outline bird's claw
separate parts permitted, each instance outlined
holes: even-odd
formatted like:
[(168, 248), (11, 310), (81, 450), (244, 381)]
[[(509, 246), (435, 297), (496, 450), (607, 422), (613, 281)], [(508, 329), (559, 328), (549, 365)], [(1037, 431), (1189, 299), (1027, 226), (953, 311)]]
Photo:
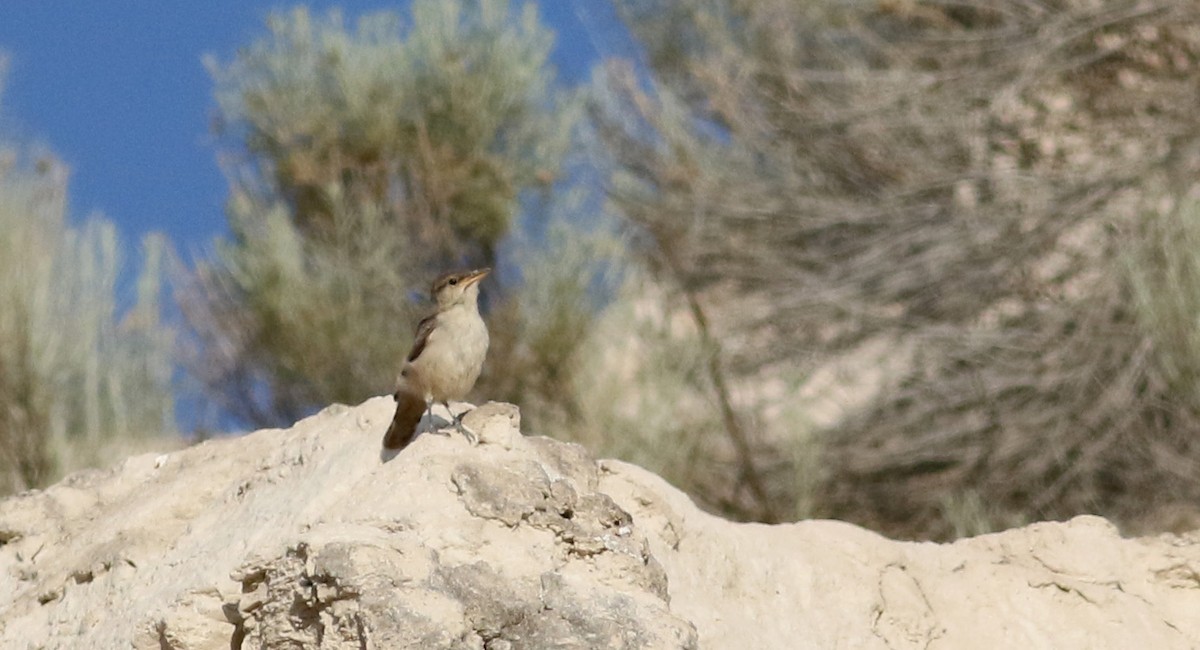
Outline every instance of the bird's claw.
[(457, 428), (460, 433), (461, 433), (471, 446), (478, 446), (479, 442), (477, 435), (460, 424)]
[(462, 422), (463, 417), (466, 412), (463, 412), (454, 417), (453, 425), (458, 432), (461, 433), (471, 446), (478, 446), (479, 442), (477, 435), (465, 427)]
[(463, 417), (469, 410), (455, 416), (451, 410), (452, 419), (448, 426), (435, 428), (433, 431), (439, 435), (444, 435), (449, 436), (451, 428), (462, 435), (468, 442), (472, 446), (478, 446), (479, 442), (478, 436), (469, 429), (464, 426), (462, 422)]

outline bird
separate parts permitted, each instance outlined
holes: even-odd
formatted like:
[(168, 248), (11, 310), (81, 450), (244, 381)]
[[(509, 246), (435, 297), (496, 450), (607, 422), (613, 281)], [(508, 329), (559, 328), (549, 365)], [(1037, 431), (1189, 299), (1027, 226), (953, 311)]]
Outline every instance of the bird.
[[(463, 272), (452, 272), (441, 275), (432, 284), (431, 297), (436, 303), (436, 311), (419, 322), (414, 342), (397, 379), (394, 397), (397, 404), (395, 415), (383, 439), (383, 448), (390, 450), (402, 450), (415, 437), (422, 414), (431, 413), (433, 403), (440, 402), (449, 409), (449, 400), (462, 400), (473, 387), (481, 372), (489, 345), (488, 331), (478, 309), (479, 284), (491, 271), (490, 267)], [(454, 418), (454, 425), (474, 443), (474, 436), (461, 427), (461, 416)]]

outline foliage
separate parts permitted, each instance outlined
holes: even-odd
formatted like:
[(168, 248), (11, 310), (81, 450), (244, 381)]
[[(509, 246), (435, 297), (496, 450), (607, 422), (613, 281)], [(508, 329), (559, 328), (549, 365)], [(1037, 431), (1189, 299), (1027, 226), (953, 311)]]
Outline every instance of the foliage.
[[(955, 534), (946, 495), (976, 494), (998, 521), (1100, 512), (1131, 526), (1148, 503), (1162, 503), (1164, 493), (1200, 494), (1194, 470), (1200, 451), (1189, 440), (1187, 398), (1164, 383), (1152, 350), (1161, 344), (1128, 309), (1130, 284), (1117, 258), (1139, 210), (1162, 197), (1156, 177), (1195, 178), (1195, 157), (1187, 155), (1200, 132), (1194, 114), (1200, 55), (1200, 9), (1180, 0), (952, 5), (918, 2), (859, 3), (716, 0), (623, 0), (618, 6), (645, 49), (651, 77), (613, 63), (592, 113), (620, 169), (610, 192), (660, 277), (702, 307), (724, 352), (731, 385), (787, 365), (818, 365), (884, 336), (915, 343), (915, 360), (863, 413), (844, 419), (823, 437), (822, 476), (814, 497), (818, 514), (857, 521), (902, 536), (943, 537)], [(759, 436), (750, 443), (761, 477), (788, 442)], [(762, 516), (754, 504), (742, 516)]]
[(557, 112), (546, 66), (553, 35), (540, 25), (532, 3), (514, 14), (505, 0), (442, 2), (419, 0), (412, 5), (413, 24), (408, 30), (390, 13), (364, 16), (353, 31), (346, 28), (339, 14), (315, 21), (303, 7), (269, 18), (270, 35), (252, 45), (226, 66), (210, 61), (220, 107), (220, 130), (244, 145), (251, 179), (235, 179), (235, 192), (258, 192), (286, 203), (289, 214), (306, 235), (321, 236), (341, 216), (335, 212), (338, 200), (379, 208), (398, 222), (396, 228), (442, 259), (475, 258), (489, 263), (497, 242), (508, 232), (521, 190), (553, 179), (568, 134)]
[(157, 236), (146, 237), (136, 302), (121, 317), (117, 286), (121, 263), (120, 246), (113, 224), (96, 216), (79, 228), (67, 224), (66, 169), (46, 155), (30, 167), (21, 163), (13, 150), (0, 151), (0, 289), (0, 494), (47, 484), (69, 471), (110, 462), (173, 430), (171, 331), (159, 321), (159, 277), (164, 244)]
[[(201, 266), (183, 309), (197, 337), (188, 367), (231, 412), (254, 425), (284, 424), (329, 401), (352, 402), (389, 391), (421, 312), (429, 308), (413, 292), (446, 268), (504, 264), (499, 253), (526, 198), (557, 183), (576, 117), (575, 102), (555, 89), (547, 60), (553, 35), (540, 24), (532, 3), (513, 10), (505, 0), (454, 1), (416, 0), (409, 26), (387, 12), (364, 17), (350, 30), (337, 13), (316, 20), (304, 9), (271, 16), (268, 33), (226, 64), (210, 62), (220, 108), (219, 133), (232, 142), (230, 160), (231, 197), (228, 210), (233, 239), (220, 247), (218, 263)], [(485, 301), (495, 304), (494, 289), (485, 288)]]
[(1195, 196), (1184, 196), (1172, 207), (1145, 210), (1138, 232), (1132, 233), (1133, 246), (1123, 255), (1139, 329), (1153, 344), (1154, 362), (1168, 391), (1193, 412), (1200, 414), (1200, 282), (1200, 204)]
[[(536, 233), (524, 232), (511, 242), (523, 276), (507, 300), (497, 305), (489, 317), (492, 343), (481, 382), (488, 398), (521, 404), (524, 417), (532, 429), (565, 438), (573, 438), (586, 402), (591, 398), (578, 382), (592, 373), (581, 350), (593, 337), (599, 305), (608, 303), (619, 286), (623, 260), (620, 238), (602, 228), (575, 224), (561, 206), (553, 209)], [(567, 196), (559, 199), (573, 213), (583, 207)]]

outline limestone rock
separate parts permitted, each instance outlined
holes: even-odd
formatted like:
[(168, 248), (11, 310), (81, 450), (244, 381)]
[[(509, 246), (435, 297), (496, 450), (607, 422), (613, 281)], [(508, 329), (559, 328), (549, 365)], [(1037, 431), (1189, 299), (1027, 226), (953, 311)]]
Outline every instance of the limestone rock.
[(1200, 535), (1123, 540), (1106, 521), (1086, 517), (940, 545), (893, 542), (844, 523), (817, 521), (775, 526), (731, 523), (701, 512), (682, 494), (645, 470), (615, 461), (596, 461), (579, 446), (519, 434), (519, 413), (512, 405), (486, 404), (463, 419), (481, 441), (473, 448), (458, 434), (425, 432), (400, 454), (380, 453), (379, 440), (391, 417), (391, 400), (378, 397), (356, 408), (333, 407), (286, 430), (264, 430), (243, 437), (211, 441), (176, 453), (134, 457), (109, 470), (77, 474), (50, 488), (0, 501), (0, 648), (276, 649), (289, 648), (800, 648), (805, 647), (920, 648), (1200, 647)]

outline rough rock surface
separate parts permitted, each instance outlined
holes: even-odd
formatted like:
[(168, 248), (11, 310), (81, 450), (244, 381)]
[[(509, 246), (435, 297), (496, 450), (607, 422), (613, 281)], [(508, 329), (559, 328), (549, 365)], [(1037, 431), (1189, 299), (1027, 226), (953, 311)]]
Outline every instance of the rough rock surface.
[(1200, 648), (1200, 534), (1126, 540), (1098, 517), (1043, 524), (943, 545), (893, 542), (845, 523), (817, 521), (775, 526), (730, 523), (698, 511), (686, 497), (651, 473), (616, 461), (595, 461), (580, 447), (520, 434), (516, 408), (487, 403), (467, 416), (466, 423), (483, 442), (472, 448), (459, 436), (424, 434), (399, 456), (380, 455), (379, 439), (391, 416), (391, 400), (379, 397), (356, 408), (335, 406), (292, 427), (210, 442), (167, 455), (135, 457), (108, 471), (77, 474), (47, 490), (0, 501), (0, 647), (180, 649), (275, 648), (1056, 648)]

